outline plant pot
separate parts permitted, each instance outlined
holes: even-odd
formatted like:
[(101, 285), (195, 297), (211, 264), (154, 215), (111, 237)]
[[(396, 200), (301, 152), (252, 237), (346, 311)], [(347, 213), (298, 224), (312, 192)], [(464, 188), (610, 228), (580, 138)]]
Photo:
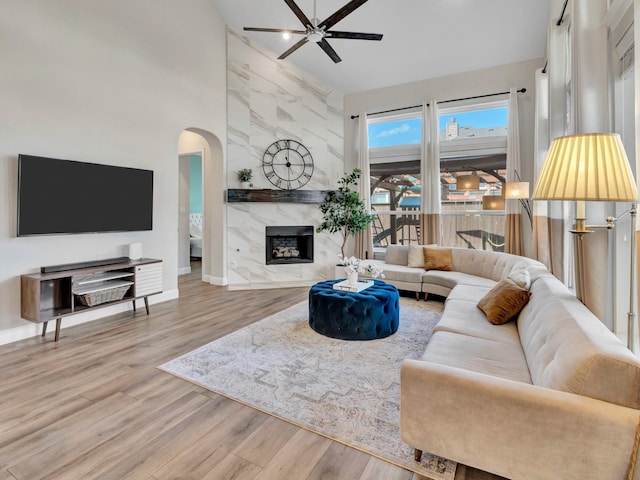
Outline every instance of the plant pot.
[(251, 182), (247, 181), (245, 182), (241, 182), (241, 186), (243, 189), (247, 189), (251, 188)]

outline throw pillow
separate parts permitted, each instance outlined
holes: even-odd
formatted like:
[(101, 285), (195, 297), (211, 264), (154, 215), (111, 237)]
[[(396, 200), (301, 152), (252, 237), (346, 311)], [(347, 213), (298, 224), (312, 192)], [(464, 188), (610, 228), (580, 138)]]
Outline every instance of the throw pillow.
[(452, 249), (443, 248), (437, 248), (423, 247), (424, 265), (425, 270), (432, 270), (453, 271)]
[(529, 290), (531, 286), (531, 278), (528, 270), (524, 267), (520, 267), (515, 269), (509, 274), (507, 278), (513, 281), (517, 285), (525, 290)]
[(510, 280), (506, 279), (496, 284), (477, 304), (478, 308), (483, 311), (489, 322), (495, 325), (500, 325), (508, 322), (516, 317), (516, 316), (528, 302), (531, 294), (530, 292), (520, 287)]
[(385, 263), (399, 265), (403, 265), (403, 266), (408, 264), (408, 254), (409, 250), (407, 246), (399, 245), (388, 245), (386, 250), (385, 259)]
[(410, 267), (419, 268), (423, 268), (425, 263), (424, 255), (423, 251), (424, 247), (434, 247), (438, 246), (434, 244), (432, 245), (409, 245), (408, 257), (408, 261), (407, 265)]

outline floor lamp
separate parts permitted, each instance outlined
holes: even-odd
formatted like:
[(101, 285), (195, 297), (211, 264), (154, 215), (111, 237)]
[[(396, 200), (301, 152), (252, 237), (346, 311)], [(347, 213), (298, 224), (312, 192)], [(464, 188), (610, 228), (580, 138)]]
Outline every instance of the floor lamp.
[[(635, 259), (636, 239), (637, 187), (619, 134), (596, 133), (558, 137), (552, 142), (533, 193), (533, 200), (576, 200), (576, 215), (574, 229), (570, 232), (577, 236), (576, 251), (576, 289), (584, 289), (584, 261), (582, 247), (582, 237), (591, 232), (590, 228), (604, 227), (609, 229), (613, 228), (616, 221), (629, 214), (631, 219), (631, 256), (627, 346), (633, 351), (634, 346), (636, 309), (635, 302), (636, 292)], [(631, 208), (618, 217), (608, 217), (605, 225), (586, 225), (585, 201), (632, 201)]]

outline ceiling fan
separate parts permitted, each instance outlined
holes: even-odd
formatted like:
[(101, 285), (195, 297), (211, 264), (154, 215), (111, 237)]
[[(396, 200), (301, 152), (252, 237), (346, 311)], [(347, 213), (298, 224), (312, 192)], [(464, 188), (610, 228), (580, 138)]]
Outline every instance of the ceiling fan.
[(314, 0), (314, 16), (312, 20), (308, 18), (293, 0), (284, 0), (285, 2), (298, 18), (306, 29), (304, 30), (295, 30), (251, 27), (244, 27), (244, 31), (272, 32), (276, 33), (304, 35), (305, 36), (277, 58), (284, 59), (308, 42), (316, 42), (330, 58), (337, 64), (341, 59), (336, 52), (327, 41), (327, 39), (335, 38), (365, 40), (375, 40), (380, 41), (384, 35), (380, 34), (337, 31), (329, 29), (348, 15), (368, 1), (369, 0), (352, 0), (323, 21), (319, 23), (316, 14), (316, 0)]

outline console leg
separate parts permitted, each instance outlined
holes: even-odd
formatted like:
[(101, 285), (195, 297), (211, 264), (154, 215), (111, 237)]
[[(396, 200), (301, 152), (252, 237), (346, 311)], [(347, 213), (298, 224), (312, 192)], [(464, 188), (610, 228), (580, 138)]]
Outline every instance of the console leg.
[(416, 449), (414, 451), (414, 458), (416, 462), (420, 462), (421, 461), (422, 453), (423, 453), (422, 450)]
[(55, 341), (56, 342), (58, 342), (60, 333), (60, 330), (62, 318), (57, 318), (59, 319), (56, 319)]
[(42, 337), (45, 337), (48, 323), (48, 321), (44, 321), (46, 322), (43, 322), (42, 331)]
[(149, 315), (149, 308), (148, 297), (146, 296), (145, 295), (144, 300), (146, 310), (146, 314)]
[(135, 314), (136, 310), (136, 303), (135, 298), (132, 302), (133, 306), (133, 311)]

